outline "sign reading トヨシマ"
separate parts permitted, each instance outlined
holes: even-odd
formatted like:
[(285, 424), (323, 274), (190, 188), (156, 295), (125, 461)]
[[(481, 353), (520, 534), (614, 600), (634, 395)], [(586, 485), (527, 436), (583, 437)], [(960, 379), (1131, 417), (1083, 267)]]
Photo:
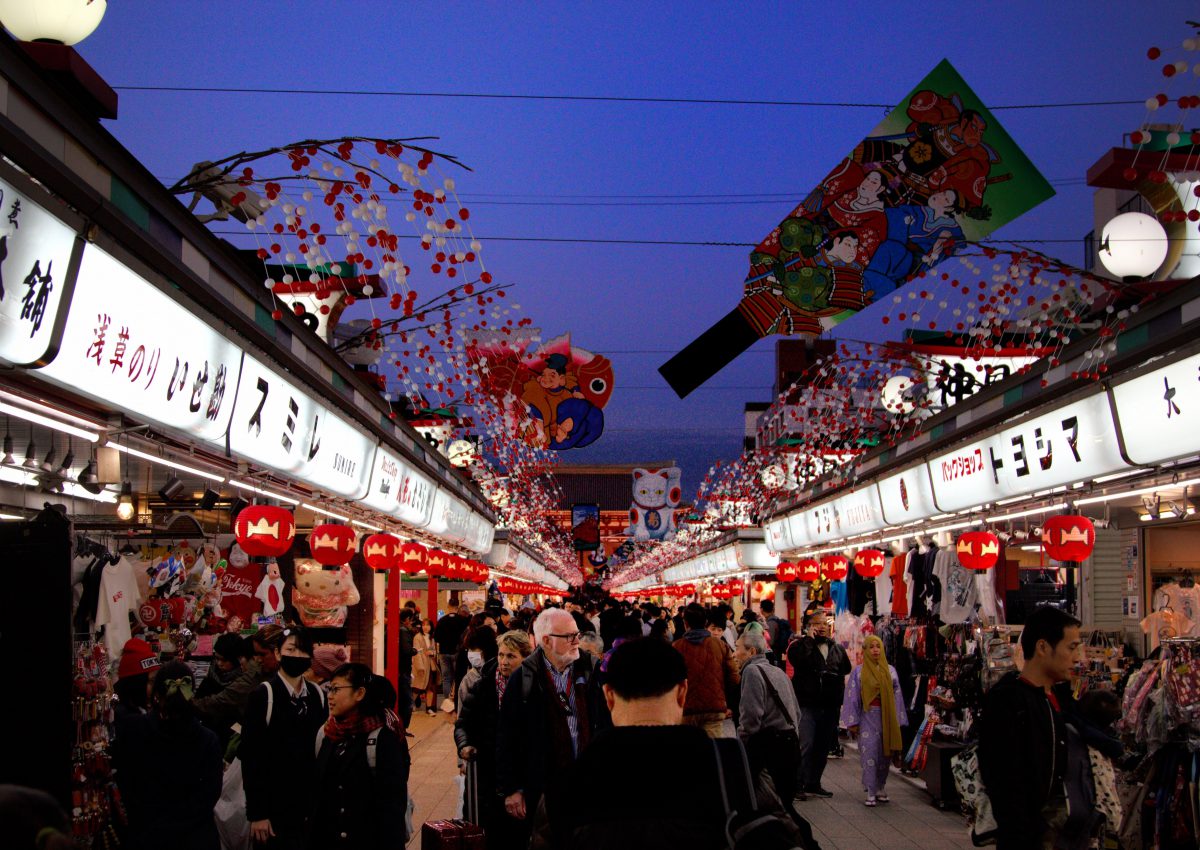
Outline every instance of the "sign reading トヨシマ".
[(1120, 453), (1115, 426), (1106, 394), (1099, 393), (1023, 422), (977, 442), (965, 445), (931, 460), (928, 464), (936, 505), (942, 512), (969, 508), (1010, 496), (1023, 495), (1044, 489), (1097, 477), (1127, 467)]
[(91, 398), (207, 440), (222, 440), (232, 412), (242, 355), (241, 349), (120, 261), (94, 244), (85, 246), (58, 354), (34, 374)]
[(47, 356), (66, 283), (67, 272), (76, 234), (62, 222), (4, 181), (0, 181), (0, 360), (19, 365), (34, 365)]

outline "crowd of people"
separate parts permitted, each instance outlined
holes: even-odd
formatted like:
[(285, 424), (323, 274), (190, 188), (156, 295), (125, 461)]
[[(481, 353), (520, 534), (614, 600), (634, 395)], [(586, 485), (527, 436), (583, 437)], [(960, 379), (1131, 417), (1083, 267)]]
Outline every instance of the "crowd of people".
[[(569, 603), (544, 609), (457, 611), (432, 622), (410, 606), (401, 617), (402, 664), (395, 683), (349, 660), (344, 646), (315, 645), (303, 628), (268, 625), (246, 639), (226, 633), (215, 641), (212, 663), (201, 682), (181, 660), (162, 663), (147, 642), (131, 638), (119, 661), (113, 759), (128, 818), (121, 845), (133, 849), (167, 846), (211, 850), (244, 842), (280, 850), (401, 847), (412, 836), (407, 725), (414, 709), (452, 714), (459, 765), (472, 779), (467, 816), (484, 830), (490, 848), (650, 847), (683, 840), (693, 847), (819, 847), (796, 802), (833, 795), (821, 784), (828, 757), (838, 748), (838, 725), (857, 738), (866, 807), (886, 805), (889, 768), (900, 756), (906, 713), (897, 675), (884, 656), (883, 641), (868, 636), (857, 667), (831, 635), (831, 623), (821, 608), (811, 612), (796, 635), (767, 601), (736, 622), (730, 606), (689, 604), (675, 611), (606, 600), (602, 608)], [(1090, 740), (1099, 735), (1064, 688), (1079, 641), (1078, 622), (1053, 609), (1038, 609), (1022, 633), (1025, 667), (990, 690), (981, 725), (978, 765), (993, 802), (1000, 847), (1040, 847), (1077, 828), (1068, 754), (1072, 735)], [(640, 768), (647, 754), (669, 752), (682, 784)], [(231, 801), (238, 810), (234, 840), (213, 812)], [(186, 767), (164, 780), (164, 758)]]

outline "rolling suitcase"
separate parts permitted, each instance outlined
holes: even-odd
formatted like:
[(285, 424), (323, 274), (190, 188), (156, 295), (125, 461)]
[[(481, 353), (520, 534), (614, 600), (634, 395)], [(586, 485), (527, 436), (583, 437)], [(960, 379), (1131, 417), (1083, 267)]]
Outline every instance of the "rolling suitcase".
[(463, 819), (430, 821), (422, 825), (421, 850), (484, 850), (486, 844), (484, 830), (478, 826), (479, 814), (478, 773), (474, 760), (466, 762), (466, 770), (464, 794)]

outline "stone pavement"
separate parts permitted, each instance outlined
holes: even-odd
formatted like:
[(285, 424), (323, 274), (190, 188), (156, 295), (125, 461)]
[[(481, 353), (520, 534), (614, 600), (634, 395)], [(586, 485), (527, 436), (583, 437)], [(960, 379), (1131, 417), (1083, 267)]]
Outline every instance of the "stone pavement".
[[(894, 770), (887, 786), (891, 801), (872, 809), (863, 806), (858, 755), (852, 745), (847, 747), (845, 759), (830, 759), (823, 784), (836, 795), (830, 799), (811, 798), (797, 804), (798, 811), (808, 819), (823, 850), (965, 850), (972, 847), (964, 818), (956, 813), (941, 812), (933, 806), (921, 780), (910, 780)], [(458, 788), (454, 780), (457, 770), (452, 716), (442, 713), (433, 718), (418, 712), (413, 719), (409, 742), (412, 764), (409, 786), (416, 808), (414, 822), (418, 831), (408, 845), (409, 850), (420, 850), (420, 824), (428, 820), (453, 817), (458, 801)]]

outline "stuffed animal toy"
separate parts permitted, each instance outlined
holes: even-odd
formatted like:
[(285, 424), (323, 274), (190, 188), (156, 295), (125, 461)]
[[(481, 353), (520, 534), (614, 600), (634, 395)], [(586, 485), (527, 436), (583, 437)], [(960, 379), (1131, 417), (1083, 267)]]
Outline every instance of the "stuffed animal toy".
[(305, 559), (296, 562), (296, 585), (292, 591), (292, 603), (296, 607), (301, 621), (307, 627), (342, 627), (345, 623), (348, 606), (356, 604), (361, 600), (353, 581), (349, 564), (336, 568), (323, 568), (317, 562)]
[(175, 595), (180, 589), (185, 577), (185, 569), (182, 561), (172, 556), (168, 556), (156, 565), (150, 568), (150, 588), (155, 596), (159, 598), (166, 598)]
[(280, 575), (280, 569), (277, 562), (272, 561), (267, 564), (267, 571), (256, 590), (255, 595), (263, 604), (263, 616), (273, 617), (283, 612), (284, 605), (284, 598), (285, 584)]

